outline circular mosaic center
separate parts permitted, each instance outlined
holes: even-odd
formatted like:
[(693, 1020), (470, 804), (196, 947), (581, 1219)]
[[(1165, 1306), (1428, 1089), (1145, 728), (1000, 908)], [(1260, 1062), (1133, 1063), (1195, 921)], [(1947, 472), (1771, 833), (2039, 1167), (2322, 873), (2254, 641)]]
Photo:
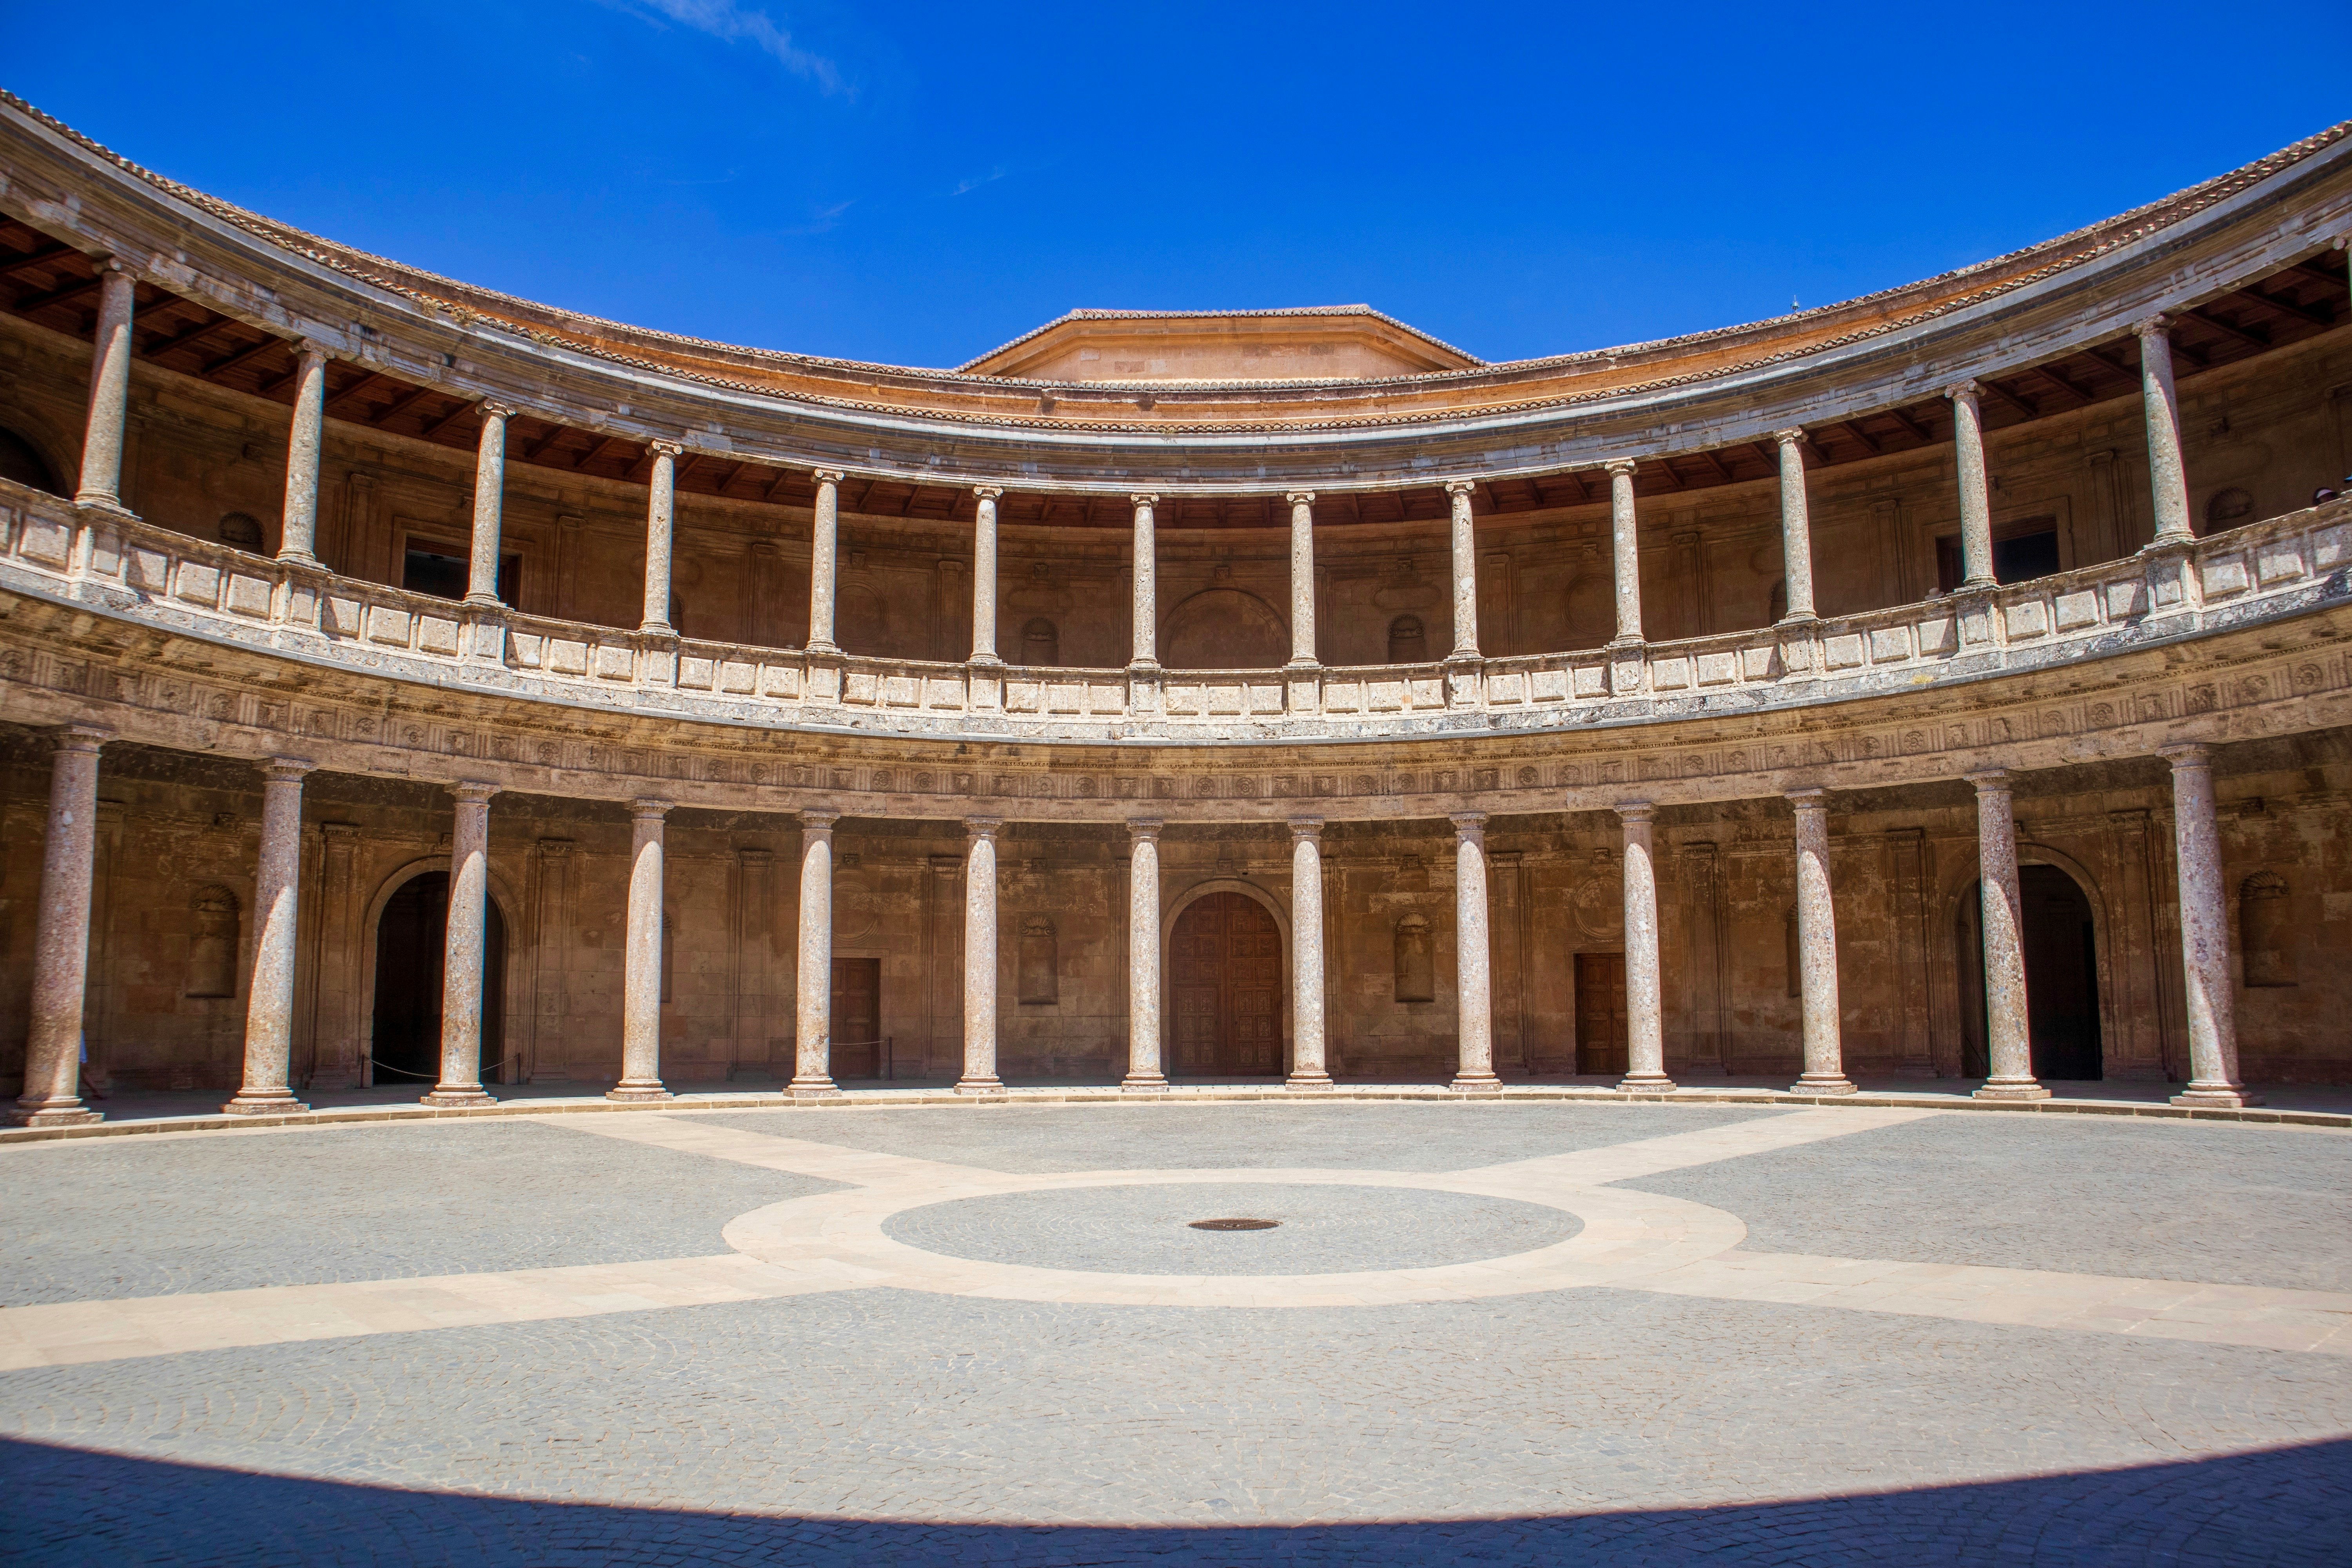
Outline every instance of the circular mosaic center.
[[(931, 1205), (895, 1214), (882, 1227), (892, 1239), (935, 1253), (982, 1261), (1091, 1272), (1181, 1275), (1271, 1275), (1333, 1273), (1445, 1266), (1514, 1255), (1568, 1240), (1582, 1227), (1577, 1216), (1548, 1206), (1512, 1200), (1406, 1188), (1289, 1184), (1207, 1183), (1110, 1186), (1006, 1194)], [(1250, 1217), (1201, 1220), (1203, 1213)]]

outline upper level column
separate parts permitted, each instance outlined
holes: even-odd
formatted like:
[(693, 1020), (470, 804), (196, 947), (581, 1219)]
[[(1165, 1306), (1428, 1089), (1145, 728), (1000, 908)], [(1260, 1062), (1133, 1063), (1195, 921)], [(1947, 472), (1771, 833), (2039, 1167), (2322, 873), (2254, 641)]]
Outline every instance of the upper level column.
[(1474, 482), (1455, 479), (1445, 486), (1450, 500), (1451, 527), (1452, 604), (1454, 644), (1449, 659), (1476, 659), (1479, 656), (1475, 535), (1471, 502)]
[(506, 422), (516, 411), (504, 404), (487, 401), (480, 405), (482, 423), (478, 444), (467, 605), (495, 606), (500, 603), (498, 589), (500, 557)]
[(1131, 497), (1134, 510), (1133, 531), (1133, 650), (1129, 668), (1148, 671), (1159, 668), (1156, 654), (1156, 546), (1155, 520), (1156, 494), (1137, 494)]
[(94, 344), (80, 479), (75, 499), (78, 505), (121, 510), (121, 478), (126, 435), (131, 368), (133, 353), (133, 279), (119, 260), (110, 258), (98, 262), (101, 281), (100, 301)]
[(977, 485), (972, 489), (977, 500), (974, 542), (970, 662), (976, 664), (994, 664), (1002, 662), (998, 648), (996, 622), (998, 593), (997, 540), (997, 503), (1003, 492), (1000, 487)]
[(1779, 458), (1785, 595), (1784, 622), (1801, 622), (1815, 619), (1808, 498), (1803, 457), (1804, 430), (1794, 428), (1773, 432)]
[(278, 559), (290, 563), (318, 565), (315, 553), (327, 373), (330, 359), (323, 346), (305, 339), (299, 345), (289, 440), (281, 538)]
[(841, 470), (813, 469), (816, 489), (812, 531), (809, 629), (805, 646), (809, 653), (836, 655), (842, 651), (835, 641), (838, 487), (845, 475)]
[(1638, 645), (1643, 641), (1642, 620), (1634, 476), (1637, 464), (1630, 459), (1618, 459), (1606, 464), (1612, 489), (1612, 570), (1617, 630), (1611, 646)]
[(1285, 497), (1290, 507), (1290, 580), (1292, 652), (1289, 666), (1295, 669), (1318, 666), (1315, 584), (1315, 552), (1312, 507), (1316, 497), (1312, 490), (1291, 491)]
[(2159, 315), (2135, 324), (2140, 348), (2144, 406), (2155, 525), (2154, 544), (2185, 543), (2193, 538), (2168, 331), (2169, 319)]
[(1980, 388), (1975, 381), (1967, 381), (1946, 389), (1955, 416), (1955, 439), (1963, 568), (1962, 589), (1990, 588), (1997, 583), (1992, 562), (1990, 497), (1981, 426)]
[(677, 635), (669, 619), (673, 569), (676, 458), (684, 451), (680, 444), (657, 440), (648, 444), (652, 461), (649, 487), (642, 632), (662, 636)]

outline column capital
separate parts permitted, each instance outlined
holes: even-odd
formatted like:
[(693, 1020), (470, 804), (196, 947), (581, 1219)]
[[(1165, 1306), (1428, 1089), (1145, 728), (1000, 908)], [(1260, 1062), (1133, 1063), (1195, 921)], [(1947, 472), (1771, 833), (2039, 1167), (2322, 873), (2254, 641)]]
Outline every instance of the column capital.
[(1132, 505), (1139, 509), (1156, 507), (1160, 498), (1157, 493), (1143, 492), (1131, 494), (1129, 499)]
[(1973, 406), (1980, 397), (1981, 386), (1977, 381), (1970, 379), (1950, 384), (1943, 390), (1942, 395), (1955, 402), (1965, 402)]
[(999, 817), (976, 816), (964, 817), (963, 822), (968, 837), (972, 839), (992, 841), (1003, 826), (1003, 820)]
[(515, 416), (519, 411), (516, 405), (494, 399), (484, 399), (478, 405), (478, 410), (486, 421), (492, 418), (502, 420)]
[(845, 477), (845, 470), (819, 468), (811, 469), (812, 479), (819, 485), (838, 485)]
[(499, 785), (490, 782), (472, 780), (462, 780), (450, 783), (446, 787), (459, 804), (487, 805), (493, 796), (499, 792)]
[(1164, 819), (1156, 817), (1130, 818), (1127, 824), (1132, 842), (1156, 842), (1165, 824)]
[(1320, 816), (1302, 816), (1288, 818), (1288, 827), (1295, 841), (1318, 841), (1326, 821)]
[(1771, 439), (1783, 447), (1798, 445), (1807, 439), (1807, 433), (1801, 426), (1771, 431)]
[(1627, 458), (1612, 459), (1603, 465), (1604, 471), (1612, 477), (1623, 476), (1632, 477), (1638, 468), (1638, 460)]
[(334, 356), (329, 346), (313, 338), (303, 337), (297, 340), (293, 345), (298, 356), (304, 360), (331, 361)]
[(272, 756), (262, 761), (257, 764), (266, 781), (271, 783), (299, 782), (316, 767), (316, 763), (309, 759), (283, 756)]
[(2168, 338), (2175, 319), (2170, 315), (2160, 312), (2132, 323), (2132, 331), (2135, 336), (2143, 340), (2153, 338)]
[(763, 847), (738, 847), (732, 851), (739, 864), (745, 866), (766, 866), (772, 863), (774, 858), (772, 850)]
[(1825, 811), (1829, 792), (1827, 788), (1821, 786), (1809, 786), (1786, 792), (1786, 797), (1798, 811)]
[(2157, 754), (2166, 760), (2175, 768), (2207, 766), (2210, 764), (2211, 748), (2209, 742), (2189, 741), (2173, 742), (2158, 747)]
[(542, 837), (536, 841), (535, 848), (541, 858), (547, 859), (563, 859), (568, 858), (575, 847), (575, 841), (568, 838)]
[(643, 797), (631, 800), (632, 819), (659, 821), (674, 809), (676, 803), (665, 799)]
[(1003, 487), (993, 485), (974, 485), (971, 492), (981, 500), (992, 501), (1002, 498), (1004, 493)]
[(114, 731), (109, 728), (84, 724), (65, 724), (51, 731), (54, 747), (60, 752), (97, 752), (107, 742), (114, 738)]
[(840, 811), (825, 808), (804, 808), (797, 814), (804, 833), (827, 837), (842, 815)]
[(2004, 768), (1989, 768), (1969, 772), (1963, 775), (1966, 781), (1974, 785), (1979, 794), (2008, 791), (2011, 786), (2011, 773)]
[(1481, 811), (1465, 811), (1448, 814), (1449, 820), (1454, 824), (1459, 837), (1468, 837), (1482, 831), (1489, 815)]
[(683, 455), (685, 448), (682, 443), (662, 439), (656, 439), (647, 442), (648, 456), (665, 456), (674, 458)]
[(1475, 492), (1476, 481), (1465, 479), (1447, 480), (1444, 488), (1449, 496), (1456, 498), (1467, 498)]
[(1623, 801), (1615, 804), (1613, 809), (1624, 824), (1651, 823), (1654, 818), (1656, 808), (1654, 803), (1647, 801)]
[(1317, 491), (1302, 489), (1286, 492), (1285, 498), (1286, 501), (1294, 507), (1305, 505), (1311, 506), (1317, 499)]

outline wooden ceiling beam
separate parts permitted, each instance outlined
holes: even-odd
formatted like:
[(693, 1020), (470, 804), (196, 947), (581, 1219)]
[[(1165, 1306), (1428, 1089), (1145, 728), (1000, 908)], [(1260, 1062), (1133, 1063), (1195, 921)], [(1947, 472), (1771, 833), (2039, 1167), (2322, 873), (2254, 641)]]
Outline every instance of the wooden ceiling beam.
[(201, 378), (213, 379), (246, 364), (274, 350), (287, 346), (282, 340), (266, 334), (260, 341), (204, 365), (199, 373)]
[(15, 300), (8, 308), (20, 314), (27, 314), (50, 306), (68, 302), (100, 289), (103, 283), (103, 275), (96, 277)]
[(2084, 405), (2096, 401), (2095, 395), (2058, 371), (2053, 364), (2042, 364), (2032, 367), (2033, 373), (2055, 385)]
[(569, 433), (569, 427), (560, 424), (551, 425), (548, 434), (530, 445), (523, 452), (523, 460), (536, 463), (542, 454), (550, 450)]
[(784, 468), (778, 468), (774, 478), (766, 488), (763, 497), (765, 502), (777, 505), (779, 493), (792, 475), (792, 470)]
[(2321, 268), (2310, 260), (2294, 262), (2287, 269), (2325, 284), (2333, 289), (2343, 290), (2348, 286), (2347, 277)]
[(0, 279), (13, 278), (16, 273), (79, 254), (74, 247), (59, 242), (34, 251), (0, 259)]
[(468, 414), (478, 413), (479, 405), (474, 401), (460, 397), (453, 408), (436, 418), (428, 420), (420, 430), (419, 438), (431, 439), (442, 429)]
[(1884, 449), (1882, 444), (1862, 428), (1857, 419), (1849, 419), (1839, 423), (1836, 426), (1874, 456), (1882, 454)]
[(1936, 438), (1930, 427), (1922, 424), (1905, 408), (1896, 407), (1885, 410), (1886, 415), (1903, 426), (1905, 430), (1924, 445), (1936, 444)]
[(1979, 384), (2031, 418), (2041, 417), (2041, 411), (2037, 406), (1990, 377), (1979, 377)]
[(346, 385), (341, 391), (330, 394), (325, 399), (322, 406), (324, 410), (331, 411), (339, 404), (361, 392), (373, 386), (374, 383), (383, 378), (381, 373), (364, 370), (357, 378)]
[(2273, 341), (2268, 334), (2238, 325), (2214, 313), (2207, 307), (2193, 307), (2182, 313), (2260, 350), (2266, 350), (2273, 346)]
[(210, 321), (184, 331), (142, 351), (144, 356), (152, 359), (189, 347), (227, 327), (237, 324), (236, 317), (217, 316)]
[(1714, 449), (1703, 449), (1698, 455), (1708, 464), (1722, 483), (1726, 484), (1738, 482), (1731, 471)]
[(1654, 460), (1675, 489), (1678, 491), (1687, 489), (1685, 482), (1675, 469), (1671, 458), (1660, 457)]
[(2251, 287), (2241, 289), (2238, 293), (2276, 312), (2313, 322), (2323, 327), (2333, 327), (2336, 318), (2332, 308), (2317, 304), (2307, 305)]
[(435, 389), (428, 387), (412, 387), (394, 397), (393, 401), (383, 409), (366, 416), (366, 423), (381, 427), (425, 398), (435, 395)]

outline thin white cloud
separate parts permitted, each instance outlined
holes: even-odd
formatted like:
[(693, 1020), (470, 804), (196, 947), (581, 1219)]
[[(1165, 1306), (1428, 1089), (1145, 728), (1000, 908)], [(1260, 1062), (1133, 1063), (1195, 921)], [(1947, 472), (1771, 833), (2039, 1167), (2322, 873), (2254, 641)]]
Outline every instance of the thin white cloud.
[(783, 228), (780, 232), (786, 236), (800, 237), (818, 235), (829, 232), (838, 226), (843, 216), (856, 203), (856, 197), (827, 206), (813, 209), (811, 223)]
[(660, 17), (729, 43), (749, 43), (775, 58), (795, 75), (814, 83), (826, 95), (856, 96), (834, 60), (795, 46), (789, 32), (779, 26), (765, 11), (745, 9), (733, 0), (602, 0), (651, 20)]
[(1006, 177), (1008, 171), (1003, 165), (996, 165), (985, 175), (969, 177), (960, 182), (950, 193), (951, 196), (960, 196), (991, 183)]

